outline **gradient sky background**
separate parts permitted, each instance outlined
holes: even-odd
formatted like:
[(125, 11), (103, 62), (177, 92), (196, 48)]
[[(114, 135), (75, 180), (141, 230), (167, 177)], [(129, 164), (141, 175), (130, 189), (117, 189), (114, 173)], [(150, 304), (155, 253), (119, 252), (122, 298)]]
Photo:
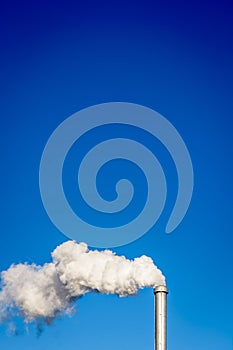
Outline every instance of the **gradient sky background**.
[[(104, 102), (123, 101), (141, 104), (156, 110), (167, 118), (177, 129), (184, 139), (192, 157), (195, 179), (195, 187), (190, 208), (182, 223), (170, 236), (164, 232), (177, 188), (176, 176), (172, 162), (158, 144), (157, 156), (163, 166), (168, 182), (168, 199), (164, 212), (155, 226), (144, 236), (133, 243), (113, 250), (130, 258), (145, 254), (150, 255), (165, 274), (170, 292), (168, 299), (168, 350), (232, 350), (232, 295), (233, 291), (231, 214), (232, 200), (231, 128), (232, 124), (232, 68), (233, 56), (232, 9), (229, 2), (201, 1), (140, 1), (126, 2), (120, 1), (97, 2), (61, 1), (22, 1), (2, 1), (0, 26), (1, 44), (1, 173), (1, 217), (0, 270), (7, 269), (11, 263), (25, 262), (41, 264), (50, 260), (50, 252), (59, 244), (67, 240), (50, 221), (42, 205), (38, 183), (38, 174), (41, 155), (47, 140), (55, 128), (66, 118), (82, 108)], [(114, 350), (118, 349), (153, 350), (153, 292), (148, 288), (135, 297), (119, 299), (115, 296), (87, 295), (78, 302), (76, 315), (57, 320), (53, 326), (45, 328), (41, 336), (37, 338), (35, 327), (29, 327), (29, 333), (24, 332), (22, 322), (18, 322), (19, 336), (9, 336), (4, 325), (0, 327), (0, 349), (6, 350), (89, 349)], [(71, 195), (69, 173), (67, 167), (67, 193)]]

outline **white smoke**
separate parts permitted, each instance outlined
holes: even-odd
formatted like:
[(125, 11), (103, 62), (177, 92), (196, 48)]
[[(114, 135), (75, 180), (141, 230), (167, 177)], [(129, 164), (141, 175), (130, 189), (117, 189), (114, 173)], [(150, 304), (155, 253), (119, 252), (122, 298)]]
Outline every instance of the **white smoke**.
[(154, 264), (151, 258), (143, 256), (130, 261), (123, 256), (116, 256), (111, 250), (106, 250), (101, 252), (96, 250), (90, 251), (85, 243), (78, 244), (73, 241), (67, 241), (56, 248), (52, 254), (53, 262), (41, 266), (25, 264), (12, 265), (9, 269), (1, 273), (0, 306), (0, 322), (5, 322), (16, 316), (20, 316), (24, 318), (25, 322), (33, 322), (33, 321), (50, 323), (57, 315), (71, 313), (73, 309), (73, 302), (88, 292), (95, 292), (125, 296), (136, 294), (139, 288), (148, 287), (154, 287), (158, 285), (165, 285), (165, 279), (161, 272)]

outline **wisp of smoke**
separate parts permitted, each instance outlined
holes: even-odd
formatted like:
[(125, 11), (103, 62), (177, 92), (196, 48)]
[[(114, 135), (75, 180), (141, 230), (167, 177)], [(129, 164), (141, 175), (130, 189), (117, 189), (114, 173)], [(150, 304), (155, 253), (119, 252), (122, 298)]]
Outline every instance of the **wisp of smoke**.
[(34, 264), (30, 265), (26, 263), (22, 264), (12, 265), (8, 270), (1, 272), (0, 307), (0, 323), (6, 322), (10, 320), (15, 316), (19, 316), (23, 318), (26, 323), (35, 321), (39, 322), (43, 321), (48, 324), (58, 315), (68, 314), (72, 313), (74, 301), (89, 292), (96, 292), (108, 294), (116, 294), (120, 296), (129, 296), (137, 293), (138, 289), (145, 287), (154, 287), (158, 285), (165, 285), (165, 279), (162, 273), (154, 264), (151, 258), (143, 256), (130, 261), (123, 256), (118, 256), (109, 250), (100, 251), (94, 250), (89, 250), (85, 243), (77, 243), (73, 241), (67, 241), (56, 248), (52, 253), (52, 262), (39, 266)]

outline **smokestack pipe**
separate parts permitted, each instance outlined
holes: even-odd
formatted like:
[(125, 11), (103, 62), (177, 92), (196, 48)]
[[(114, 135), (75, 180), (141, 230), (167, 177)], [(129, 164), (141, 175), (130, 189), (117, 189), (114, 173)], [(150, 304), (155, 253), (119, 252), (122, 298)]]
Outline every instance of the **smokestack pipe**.
[(167, 299), (168, 289), (164, 286), (158, 286), (154, 289), (155, 301), (155, 337), (154, 350), (167, 350)]

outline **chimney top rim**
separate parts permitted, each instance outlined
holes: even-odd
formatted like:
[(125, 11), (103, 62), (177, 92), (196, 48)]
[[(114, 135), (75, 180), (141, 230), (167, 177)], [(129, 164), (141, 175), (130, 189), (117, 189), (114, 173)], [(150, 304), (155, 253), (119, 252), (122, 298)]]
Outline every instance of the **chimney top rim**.
[(154, 294), (158, 293), (163, 292), (167, 294), (168, 294), (168, 290), (166, 286), (165, 285), (161, 285), (154, 288)]

